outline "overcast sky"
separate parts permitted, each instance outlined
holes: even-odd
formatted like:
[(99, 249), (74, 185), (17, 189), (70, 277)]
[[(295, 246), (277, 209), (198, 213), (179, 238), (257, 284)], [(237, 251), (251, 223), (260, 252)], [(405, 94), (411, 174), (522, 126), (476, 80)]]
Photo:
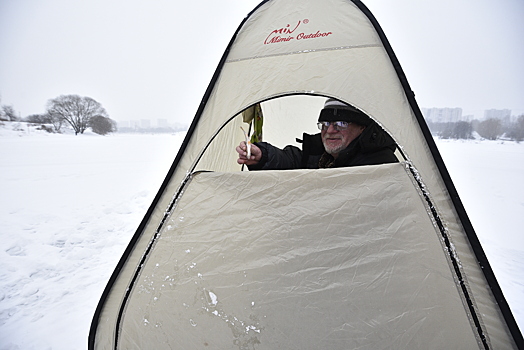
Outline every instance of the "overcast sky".
[[(261, 1), (257, 0), (159, 0), (149, 1), (127, 0), (0, 0), (0, 88), (1, 104), (10, 105), (23, 117), (44, 112), (47, 100), (63, 94), (75, 94), (92, 97), (104, 106), (112, 119), (119, 121), (163, 118), (175, 122), (189, 124), (225, 48), (241, 21)], [(463, 115), (472, 114), (481, 117), (485, 108), (511, 109), (515, 115), (524, 113), (524, 0), (363, 0), (378, 20), (400, 61), (420, 107), (463, 107)]]

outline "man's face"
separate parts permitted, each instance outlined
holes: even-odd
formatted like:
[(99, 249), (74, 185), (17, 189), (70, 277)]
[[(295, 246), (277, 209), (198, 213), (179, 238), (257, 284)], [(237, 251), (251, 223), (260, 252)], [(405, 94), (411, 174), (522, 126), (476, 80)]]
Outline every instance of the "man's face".
[(337, 130), (332, 124), (325, 130), (321, 130), (321, 135), (323, 144), (326, 151), (328, 153), (337, 159), (338, 154), (343, 150), (355, 139), (362, 133), (365, 127), (357, 124), (350, 123), (346, 130)]

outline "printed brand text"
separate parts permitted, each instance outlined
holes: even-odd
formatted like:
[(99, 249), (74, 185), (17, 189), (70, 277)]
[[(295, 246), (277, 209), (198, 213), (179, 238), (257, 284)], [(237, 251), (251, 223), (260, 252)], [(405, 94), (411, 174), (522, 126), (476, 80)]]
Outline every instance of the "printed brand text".
[(299, 32), (296, 36), (292, 34), (303, 24), (310, 23), (307, 19), (303, 21), (300, 21), (293, 27), (289, 24), (285, 27), (273, 30), (266, 38), (264, 42), (265, 45), (270, 44), (292, 41), (293, 40), (300, 40), (320, 38), (326, 37), (333, 34), (332, 32), (326, 32), (316, 31), (315, 33), (311, 33)]

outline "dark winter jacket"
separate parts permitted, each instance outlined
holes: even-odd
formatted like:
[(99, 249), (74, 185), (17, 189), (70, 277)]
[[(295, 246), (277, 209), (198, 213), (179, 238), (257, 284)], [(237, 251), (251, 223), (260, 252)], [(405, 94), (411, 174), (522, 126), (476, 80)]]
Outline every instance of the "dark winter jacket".
[[(264, 142), (255, 143), (262, 150), (262, 157), (259, 163), (255, 165), (249, 166), (249, 170), (274, 170), (297, 169), (317, 169), (321, 167), (343, 167), (365, 165), (372, 165), (398, 162), (397, 157), (393, 154), (396, 148), (396, 144), (392, 138), (377, 125), (374, 123), (367, 127), (359, 137), (352, 141), (346, 149), (340, 152), (336, 159), (326, 153), (322, 142), (320, 133), (315, 135), (303, 134), (303, 140), (296, 140), (303, 143), (302, 150), (294, 146), (286, 146), (283, 150)], [(320, 160), (322, 164), (319, 165)]]

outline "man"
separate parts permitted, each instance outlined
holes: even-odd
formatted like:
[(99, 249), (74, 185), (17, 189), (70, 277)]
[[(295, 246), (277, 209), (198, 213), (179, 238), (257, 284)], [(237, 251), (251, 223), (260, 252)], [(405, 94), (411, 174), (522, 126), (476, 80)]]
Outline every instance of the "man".
[(264, 142), (257, 142), (251, 146), (251, 158), (247, 159), (246, 143), (242, 142), (236, 149), (239, 155), (237, 162), (241, 164), (246, 164), (250, 170), (302, 169), (307, 168), (311, 169), (365, 165), (369, 165), (398, 162), (394, 152), (396, 148), (396, 142), (372, 120), (363, 113), (351, 106), (334, 99), (328, 99), (319, 115), (318, 124), (321, 133), (313, 135), (303, 134), (303, 145), (302, 150), (294, 146), (286, 146), (283, 150)]

